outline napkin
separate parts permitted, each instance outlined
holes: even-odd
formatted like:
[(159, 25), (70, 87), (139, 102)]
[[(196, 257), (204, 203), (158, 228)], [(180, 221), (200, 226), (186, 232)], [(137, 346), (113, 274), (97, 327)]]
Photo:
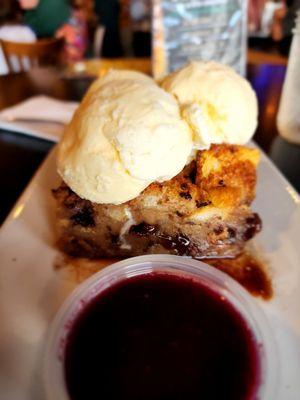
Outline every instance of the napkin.
[(54, 99), (45, 95), (32, 97), (16, 105), (6, 109), (0, 112), (0, 128), (3, 129), (26, 134), (58, 142), (64, 130), (65, 125), (69, 123), (75, 111), (78, 106), (78, 102), (68, 102)]

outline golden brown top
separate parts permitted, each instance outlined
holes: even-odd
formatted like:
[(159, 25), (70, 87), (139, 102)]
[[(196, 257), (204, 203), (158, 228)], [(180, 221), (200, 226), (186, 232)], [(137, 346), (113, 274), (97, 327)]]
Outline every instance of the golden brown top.
[(197, 160), (185, 167), (183, 171), (171, 180), (161, 183), (156, 182), (150, 185), (136, 198), (127, 203), (132, 207), (157, 207), (158, 212), (172, 208), (185, 216), (189, 215), (200, 214), (205, 210), (205, 213), (217, 209), (225, 211), (243, 205), (247, 206), (251, 203), (255, 196), (256, 174), (256, 167), (259, 161), (259, 154), (258, 150), (242, 146), (221, 144), (223, 145), (214, 145), (208, 150), (199, 151), (197, 155)]

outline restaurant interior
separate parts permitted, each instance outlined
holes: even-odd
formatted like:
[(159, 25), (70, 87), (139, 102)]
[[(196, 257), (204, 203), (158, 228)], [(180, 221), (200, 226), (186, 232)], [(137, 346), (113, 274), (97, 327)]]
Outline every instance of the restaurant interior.
[[(7, 400), (73, 400), (90, 399), (145, 400), (220, 399), (296, 400), (300, 398), (300, 211), (300, 0), (0, 0), (0, 398)], [(204, 315), (204, 328), (196, 317), (197, 313)], [(199, 346), (199, 337), (204, 337), (208, 346)], [(98, 325), (97, 312), (103, 324)]]
[[(74, 1), (60, 0), (1, 0), (0, 13), (0, 37), (2, 49), (0, 56), (0, 106), (1, 110), (16, 104), (30, 97), (41, 94), (60, 99), (77, 101), (81, 99), (91, 81), (111, 68), (136, 69), (148, 74), (160, 74), (159, 58), (156, 54), (160, 45), (157, 39), (159, 29), (155, 22), (160, 18), (152, 12), (156, 2), (144, 0), (78, 0)], [(252, 0), (248, 4), (247, 19), (247, 38), (240, 46), (245, 46), (246, 58), (243, 62), (247, 67), (246, 75), (257, 94), (259, 103), (259, 123), (254, 139), (271, 157), (288, 179), (299, 189), (299, 154), (297, 145), (283, 139), (279, 134), (276, 120), (286, 70), (297, 10), (300, 2)], [(1, 220), (3, 220), (35, 170), (52, 146), (52, 142), (38, 141), (31, 137), (17, 135), (12, 145), (12, 134), (1, 131), (1, 166), (0, 170), (2, 186), (6, 188), (5, 196), (1, 196)], [(196, 59), (202, 58), (195, 47), (192, 56)], [(19, 163), (12, 166), (13, 161), (17, 156)], [(7, 170), (11, 171), (10, 175), (5, 174)]]

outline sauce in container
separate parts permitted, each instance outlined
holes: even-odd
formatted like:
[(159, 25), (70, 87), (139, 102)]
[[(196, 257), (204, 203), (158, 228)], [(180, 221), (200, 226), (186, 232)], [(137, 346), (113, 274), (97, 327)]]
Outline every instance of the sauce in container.
[(269, 375), (275, 351), (269, 349), (272, 338), (260, 310), (247, 293), (228, 276), (201, 262), (174, 256), (157, 255), (137, 257), (120, 262), (100, 272), (81, 285), (63, 306), (53, 325), (46, 356), (46, 387), (49, 397), (76, 400), (97, 398), (105, 400), (110, 399), (165, 399), (206, 399), (255, 400), (269, 399), (277, 379)]
[(210, 399), (253, 399), (260, 379), (260, 371), (258, 351), (255, 338), (244, 319), (227, 300), (198, 281), (174, 275), (156, 272), (126, 279), (107, 289), (99, 295), (83, 310), (74, 323), (67, 340), (65, 364), (66, 382), (71, 399), (82, 399), (98, 397), (99, 379), (101, 379), (101, 399)]

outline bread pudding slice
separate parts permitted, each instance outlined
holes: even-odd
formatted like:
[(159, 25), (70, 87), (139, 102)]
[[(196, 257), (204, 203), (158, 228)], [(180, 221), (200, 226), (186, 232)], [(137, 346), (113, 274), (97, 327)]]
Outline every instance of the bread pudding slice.
[(164, 253), (189, 256), (196, 258), (234, 257), (241, 252), (246, 242), (261, 230), (261, 219), (249, 207), (255, 196), (256, 176), (256, 167), (259, 160), (259, 154), (257, 150), (242, 146), (221, 144), (212, 146), (209, 150), (198, 151), (196, 159), (184, 168), (182, 172), (172, 179), (162, 183), (156, 182), (150, 185), (136, 198), (120, 205), (104, 204), (96, 204), (80, 198), (64, 183), (57, 189), (53, 191), (57, 206), (57, 224), (59, 236), (58, 245), (62, 251), (72, 256), (93, 258), (110, 257), (126, 257), (147, 254)]

